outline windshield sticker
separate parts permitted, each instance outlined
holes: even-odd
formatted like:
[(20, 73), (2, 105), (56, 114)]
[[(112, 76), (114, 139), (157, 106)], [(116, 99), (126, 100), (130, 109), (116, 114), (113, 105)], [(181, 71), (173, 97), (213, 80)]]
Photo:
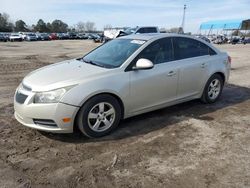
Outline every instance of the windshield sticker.
[(141, 45), (145, 43), (145, 41), (141, 40), (132, 40), (131, 43), (137, 44)]

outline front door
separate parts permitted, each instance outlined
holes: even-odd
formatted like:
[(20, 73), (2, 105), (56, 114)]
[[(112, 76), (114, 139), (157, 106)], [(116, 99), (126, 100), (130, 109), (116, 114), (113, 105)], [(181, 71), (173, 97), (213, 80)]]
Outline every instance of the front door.
[(178, 73), (178, 69), (176, 68), (173, 56), (172, 42), (171, 38), (163, 38), (153, 42), (142, 51), (135, 59), (135, 64), (138, 59), (143, 58), (147, 59), (153, 62), (154, 66), (151, 70), (130, 70), (130, 112), (133, 114), (141, 113), (145, 111), (149, 111), (150, 109), (155, 108), (168, 102), (176, 99), (177, 91)]

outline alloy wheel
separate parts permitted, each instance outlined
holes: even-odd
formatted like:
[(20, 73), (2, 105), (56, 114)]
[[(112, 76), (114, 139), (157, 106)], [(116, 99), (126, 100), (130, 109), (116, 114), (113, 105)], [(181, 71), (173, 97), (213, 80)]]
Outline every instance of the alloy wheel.
[(91, 129), (96, 132), (102, 132), (110, 128), (114, 122), (115, 118), (115, 109), (110, 103), (106, 102), (102, 102), (97, 104), (89, 111), (88, 116), (88, 125), (90, 128)]
[(219, 79), (213, 79), (208, 88), (208, 96), (211, 100), (215, 100), (219, 95), (221, 90), (221, 83)]

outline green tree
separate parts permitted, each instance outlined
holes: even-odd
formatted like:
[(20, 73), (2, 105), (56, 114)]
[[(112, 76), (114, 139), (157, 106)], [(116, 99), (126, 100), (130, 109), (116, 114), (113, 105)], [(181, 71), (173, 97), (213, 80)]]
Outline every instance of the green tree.
[(19, 20), (15, 22), (15, 31), (18, 32), (20, 31), (24, 32), (29, 31), (27, 28), (27, 27), (26, 23), (22, 20)]
[(43, 32), (48, 32), (49, 31), (45, 22), (41, 19), (40, 18), (34, 28), (36, 31)]
[(14, 25), (9, 21), (9, 15), (5, 13), (1, 14), (0, 12), (0, 32), (9, 32), (13, 31), (13, 29)]
[(51, 23), (48, 22), (46, 25), (47, 29), (47, 32), (52, 32), (52, 27)]
[(62, 32), (67, 32), (68, 28), (68, 25), (62, 21), (60, 20), (54, 20), (51, 24), (52, 28), (52, 32), (59, 32), (57, 33)]

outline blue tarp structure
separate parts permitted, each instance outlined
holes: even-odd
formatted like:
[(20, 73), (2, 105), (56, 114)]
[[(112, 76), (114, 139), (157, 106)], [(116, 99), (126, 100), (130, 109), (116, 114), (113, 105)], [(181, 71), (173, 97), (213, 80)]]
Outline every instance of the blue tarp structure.
[(225, 20), (213, 21), (205, 22), (200, 25), (200, 30), (210, 30), (215, 29), (232, 30), (239, 30), (237, 29), (244, 30), (249, 30), (250, 28), (250, 19), (246, 20), (240, 19), (236, 19), (238, 20)]

